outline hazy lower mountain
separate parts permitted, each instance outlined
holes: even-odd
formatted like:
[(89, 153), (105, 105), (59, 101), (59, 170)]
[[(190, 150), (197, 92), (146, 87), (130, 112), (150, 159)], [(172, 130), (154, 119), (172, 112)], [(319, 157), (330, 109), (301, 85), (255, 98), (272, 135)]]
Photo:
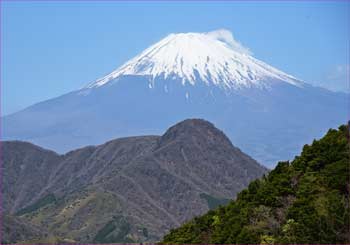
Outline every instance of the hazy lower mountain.
[(163, 242), (173, 244), (280, 244), (349, 244), (350, 240), (349, 222), (350, 218), (349, 195), (349, 164), (350, 160), (349, 127), (344, 125), (337, 130), (330, 130), (322, 139), (315, 141), (310, 145), (305, 145), (300, 155), (291, 162), (280, 162), (270, 173), (259, 180), (252, 181), (248, 188), (239, 193), (236, 200), (231, 202), (227, 205), (211, 211), (188, 222), (179, 228), (173, 230), (165, 236)]
[(3, 189), (4, 211), (30, 224), (47, 229), (51, 237), (63, 241), (73, 241), (84, 243), (133, 242), (157, 241), (168, 231), (188, 220), (232, 199), (253, 180), (262, 176), (267, 170), (233, 145), (227, 137), (210, 123), (198, 118), (181, 122), (170, 128), (161, 136), (145, 136), (116, 139), (98, 146), (91, 146), (72, 151), (62, 156), (31, 144), (17, 141), (9, 142), (2, 142), (3, 162)]
[(188, 33), (172, 34), (166, 37), (103, 78), (97, 80), (80, 89), (53, 99), (42, 102), (3, 118), (3, 137), (8, 140), (13, 139), (29, 141), (39, 145), (62, 153), (80, 147), (92, 144), (100, 144), (113, 138), (134, 135), (160, 134), (170, 125), (187, 118), (204, 118), (214, 123), (226, 132), (229, 137), (236, 145), (263, 164), (271, 167), (276, 161), (291, 159), (299, 152), (303, 144), (321, 136), (326, 129), (338, 125), (346, 120), (347, 95), (312, 86), (253, 57), (250, 51), (234, 40), (228, 31), (220, 30), (207, 33)]

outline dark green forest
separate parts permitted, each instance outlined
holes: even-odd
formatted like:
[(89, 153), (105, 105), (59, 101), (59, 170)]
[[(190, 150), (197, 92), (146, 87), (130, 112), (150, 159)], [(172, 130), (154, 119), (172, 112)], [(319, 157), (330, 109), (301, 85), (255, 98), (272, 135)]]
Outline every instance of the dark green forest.
[(331, 129), (321, 140), (314, 140), (312, 144), (304, 146), (301, 154), (291, 162), (279, 162), (275, 168), (261, 179), (251, 182), (248, 188), (240, 192), (236, 199), (225, 206), (221, 206), (200, 217), (195, 218), (179, 228), (171, 230), (164, 238), (162, 243), (228, 243), (273, 244), (282, 243), (286, 244), (295, 243), (299, 244), (304, 243), (349, 243), (350, 234), (349, 227), (349, 127), (344, 125), (337, 130)]

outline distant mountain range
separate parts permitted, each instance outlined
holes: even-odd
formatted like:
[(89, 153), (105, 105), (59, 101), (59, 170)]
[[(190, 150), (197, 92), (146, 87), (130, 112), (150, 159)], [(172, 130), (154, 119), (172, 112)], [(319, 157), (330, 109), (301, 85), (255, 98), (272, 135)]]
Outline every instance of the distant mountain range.
[(292, 159), (300, 150), (302, 145), (320, 136), (329, 128), (344, 123), (347, 119), (347, 95), (312, 86), (253, 57), (249, 51), (233, 39), (232, 34), (224, 29), (207, 33), (189, 33), (171, 34), (149, 48), (114, 71), (80, 89), (53, 99), (42, 102), (3, 118), (3, 140), (25, 140), (62, 153), (83, 146), (102, 143), (113, 138), (137, 135), (160, 134), (170, 125), (187, 118), (204, 118), (213, 122), (225, 131), (234, 144), (266, 166), (272, 166), (279, 160)]
[(26, 142), (16, 141), (2, 142), (3, 206), (7, 221), (3, 228), (3, 242), (11, 243), (48, 242), (110, 243), (159, 241), (166, 232), (188, 220), (232, 199), (253, 180), (259, 178), (268, 170), (234, 146), (226, 136), (211, 123), (198, 119), (184, 120), (170, 128), (161, 136), (142, 136), (116, 139), (98, 146), (89, 146), (61, 155)]

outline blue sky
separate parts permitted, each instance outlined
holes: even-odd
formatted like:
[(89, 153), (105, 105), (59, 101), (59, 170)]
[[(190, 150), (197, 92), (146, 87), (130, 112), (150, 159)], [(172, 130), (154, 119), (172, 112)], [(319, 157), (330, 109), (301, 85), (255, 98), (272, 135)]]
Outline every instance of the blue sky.
[(1, 3), (1, 90), (2, 114), (9, 114), (37, 102), (57, 96), (76, 89), (108, 73), (153, 43), (173, 32), (206, 32), (221, 28), (229, 29), (239, 41), (253, 52), (255, 57), (307, 82), (336, 90), (347, 91), (348, 83), (346, 76), (349, 72), (350, 3), (345, 1), (277, 2), (169, 2), (82, 2), (36, 2), (6, 1)]

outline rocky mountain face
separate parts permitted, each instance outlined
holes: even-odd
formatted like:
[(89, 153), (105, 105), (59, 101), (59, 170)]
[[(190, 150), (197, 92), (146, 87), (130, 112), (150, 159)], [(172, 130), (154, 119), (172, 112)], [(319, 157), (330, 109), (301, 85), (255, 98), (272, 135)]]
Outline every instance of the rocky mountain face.
[(273, 167), (277, 161), (292, 159), (298, 153), (304, 144), (322, 136), (326, 129), (347, 121), (347, 94), (332, 92), (328, 90), (312, 86), (255, 58), (249, 50), (234, 40), (230, 32), (223, 30), (206, 33), (185, 33), (171, 34), (145, 50), (112, 72), (82, 88), (63, 95), (31, 106), (23, 110), (2, 118), (4, 140), (24, 140), (61, 153), (92, 144), (99, 144), (115, 138), (137, 135), (148, 135), (161, 134), (170, 125), (187, 118), (205, 118), (221, 128), (238, 147), (266, 166)]
[(231, 199), (252, 180), (261, 177), (268, 170), (233, 145), (227, 137), (210, 123), (199, 119), (191, 119), (179, 123), (169, 129), (161, 136), (147, 136), (120, 138), (98, 146), (89, 146), (60, 155), (25, 142), (2, 142), (3, 160), (3, 196), (5, 213), (39, 227), (46, 227), (51, 237), (61, 240), (85, 243), (134, 242), (157, 241), (168, 231), (195, 216), (202, 214), (210, 209)]

